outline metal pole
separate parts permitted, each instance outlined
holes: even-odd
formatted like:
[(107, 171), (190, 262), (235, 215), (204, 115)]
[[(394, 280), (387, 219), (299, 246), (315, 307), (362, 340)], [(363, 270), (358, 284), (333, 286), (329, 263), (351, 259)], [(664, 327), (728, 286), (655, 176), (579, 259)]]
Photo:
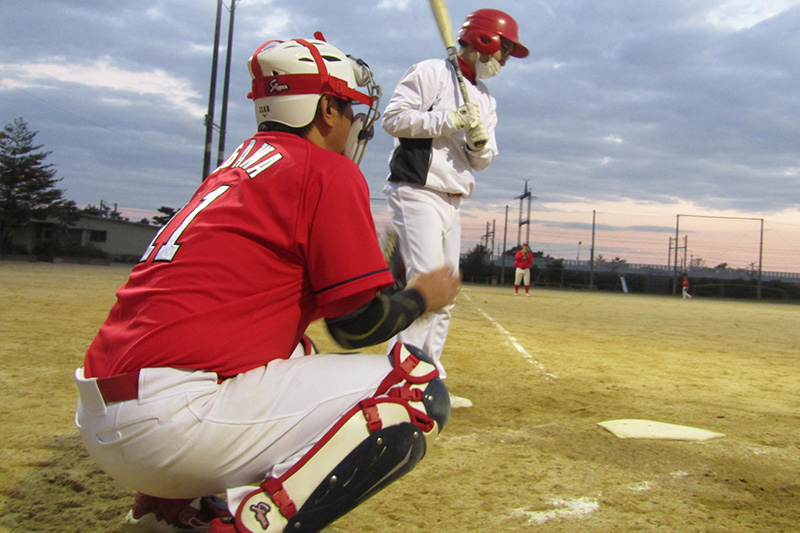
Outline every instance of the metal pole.
[(232, 40), (234, 28), (235, 7), (238, 0), (231, 0), (230, 15), (227, 46), (226, 57), (226, 63), (224, 79), (224, 83), (220, 124), (220, 132), (218, 153), (217, 166), (221, 165), (224, 159), (225, 153), (226, 128), (228, 96), (231, 62), (232, 46)]
[(219, 37), (220, 31), (222, 0), (218, 0), (217, 6), (215, 32), (213, 53), (211, 79), (210, 85), (209, 96), (208, 111), (205, 118), (206, 127), (205, 146), (202, 180), (205, 180), (210, 171), (210, 163), (211, 161), (214, 111), (216, 79), (218, 60)]
[(590, 253), (590, 271), (589, 290), (592, 290), (594, 286), (593, 282), (594, 276), (594, 261), (595, 239), (595, 232), (596, 210), (593, 210), (592, 237)]
[(760, 302), (762, 296), (761, 292), (762, 274), (763, 248), (764, 219), (762, 217), (761, 220), (760, 243), (759, 246), (759, 270), (757, 288), (757, 298)]
[(672, 247), (673, 249), (672, 242), (673, 237), (669, 237), (668, 255), (668, 259), (666, 264), (667, 268), (668, 269), (672, 262)]
[(684, 273), (687, 272), (687, 267), (688, 245), (688, 235), (684, 236), (684, 247), (683, 266), (682, 270)]
[(505, 207), (505, 214), (504, 235), (502, 252), (501, 257), (501, 285), (504, 284), (505, 264), (506, 251), (507, 243), (507, 236), (508, 214), (508, 204)]
[(492, 260), (495, 253), (495, 239), (496, 221), (494, 218), (492, 221), (492, 230), (491, 234), (492, 238)]
[(521, 244), (521, 235), (522, 219), (522, 215), (523, 199), (527, 190), (527, 182), (526, 180), (525, 189), (525, 193), (519, 197), (520, 201), (519, 208), (519, 216), (518, 233), (517, 246), (519, 247)]
[(678, 258), (679, 236), (679, 226), (680, 214), (677, 215), (676, 224), (675, 249), (674, 263), (673, 272), (673, 295), (677, 295), (677, 270)]
[(527, 218), (528, 222), (526, 230), (526, 242), (528, 242), (530, 248), (531, 244), (530, 238), (531, 224), (531, 202), (533, 197), (530, 194), (528, 197), (528, 203)]

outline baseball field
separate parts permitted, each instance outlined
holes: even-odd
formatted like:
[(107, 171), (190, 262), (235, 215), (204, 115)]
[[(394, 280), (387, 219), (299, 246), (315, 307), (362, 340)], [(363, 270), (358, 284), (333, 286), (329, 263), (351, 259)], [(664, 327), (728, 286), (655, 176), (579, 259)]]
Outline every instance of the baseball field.
[[(339, 532), (617, 532), (781, 532), (800, 531), (800, 306), (780, 304), (533, 289), (531, 297), (513, 296), (510, 288), (464, 285), (457, 304), (443, 361), (449, 372), (446, 382), (453, 393), (473, 399), (474, 408), (455, 410), (445, 430), (415, 470), (334, 524)], [(0, 531), (125, 532), (122, 522), (134, 495), (99, 471), (84, 454), (72, 420), (77, 394), (71, 377), (129, 273), (128, 267), (1, 262), (0, 273)], [(725, 435), (705, 441), (619, 438), (597, 423), (617, 419), (639, 419), (689, 426)], [(321, 350), (338, 350), (317, 322), (310, 331)]]

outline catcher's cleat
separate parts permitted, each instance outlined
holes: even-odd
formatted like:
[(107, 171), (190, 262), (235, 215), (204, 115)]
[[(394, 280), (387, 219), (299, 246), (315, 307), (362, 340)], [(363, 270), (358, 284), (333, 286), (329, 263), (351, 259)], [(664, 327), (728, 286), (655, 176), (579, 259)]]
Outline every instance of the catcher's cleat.
[(227, 519), (223, 519), (217, 518), (212, 521), (208, 530), (208, 533), (237, 533), (235, 525), (231, 520)]
[(137, 493), (133, 507), (126, 517), (126, 523), (136, 527), (131, 530), (164, 533), (187, 531), (208, 531), (212, 521), (218, 518), (223, 519), (231, 517), (224, 500), (216, 496), (209, 496), (196, 499), (171, 499), (159, 498), (141, 493)]

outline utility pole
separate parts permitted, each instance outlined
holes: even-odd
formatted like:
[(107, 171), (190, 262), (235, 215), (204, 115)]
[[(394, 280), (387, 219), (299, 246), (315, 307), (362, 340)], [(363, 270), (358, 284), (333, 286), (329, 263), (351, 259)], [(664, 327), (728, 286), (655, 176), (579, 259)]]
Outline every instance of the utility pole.
[[(527, 225), (526, 240), (530, 246), (530, 223), (531, 201), (538, 197), (533, 196), (528, 189), (528, 178), (525, 182), (523, 194), (514, 198), (520, 199), (519, 217), (520, 218), (518, 230), (518, 239), (517, 246), (520, 246), (522, 242), (521, 237), (521, 229), (523, 225)], [(523, 220), (522, 216), (523, 210), (523, 200), (528, 199), (527, 212), (527, 218)]]
[(595, 285), (593, 283), (594, 279), (594, 256), (595, 246), (596, 210), (593, 210), (592, 235), (590, 253), (590, 269), (589, 290), (591, 291)]
[(219, 130), (219, 144), (218, 151), (217, 166), (221, 165), (225, 156), (225, 149), (228, 97), (231, 64), (232, 44), (234, 26), (235, 10), (236, 4), (238, 0), (231, 0), (229, 25), (226, 58), (226, 62), (222, 102), (222, 109)]
[(503, 246), (501, 252), (501, 285), (505, 284), (504, 283), (505, 267), (505, 263), (507, 244), (507, 238), (508, 216), (508, 204), (505, 207), (505, 216), (504, 233)]
[[(493, 256), (494, 240), (494, 230), (490, 228), (490, 224), (488, 221), (486, 224), (486, 232), (483, 236), (484, 242), (484, 246), (487, 251), (488, 255)], [(489, 242), (490, 237), (492, 240), (492, 245), (490, 249)]]
[(212, 150), (212, 142), (214, 123), (214, 112), (216, 80), (218, 61), (218, 55), (220, 31), (222, 0), (217, 0), (216, 22), (213, 48), (211, 77), (209, 95), (208, 110), (205, 119), (206, 128), (204, 161), (201, 181), (206, 179), (210, 171), (210, 167)]
[(495, 252), (495, 241), (496, 221), (497, 220), (493, 219), (492, 224), (492, 229), (491, 233), (492, 239), (492, 259)]

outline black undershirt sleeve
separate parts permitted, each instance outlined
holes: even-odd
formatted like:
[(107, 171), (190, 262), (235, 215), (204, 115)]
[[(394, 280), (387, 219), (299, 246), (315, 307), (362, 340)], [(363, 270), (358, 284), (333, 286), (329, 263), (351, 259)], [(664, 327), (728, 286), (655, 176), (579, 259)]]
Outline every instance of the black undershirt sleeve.
[(338, 344), (347, 349), (353, 349), (382, 343), (406, 328), (418, 317), (424, 313), (426, 305), (422, 295), (414, 289), (406, 289), (390, 296), (380, 293), (372, 300), (358, 309), (343, 316), (325, 320), (328, 331)]

